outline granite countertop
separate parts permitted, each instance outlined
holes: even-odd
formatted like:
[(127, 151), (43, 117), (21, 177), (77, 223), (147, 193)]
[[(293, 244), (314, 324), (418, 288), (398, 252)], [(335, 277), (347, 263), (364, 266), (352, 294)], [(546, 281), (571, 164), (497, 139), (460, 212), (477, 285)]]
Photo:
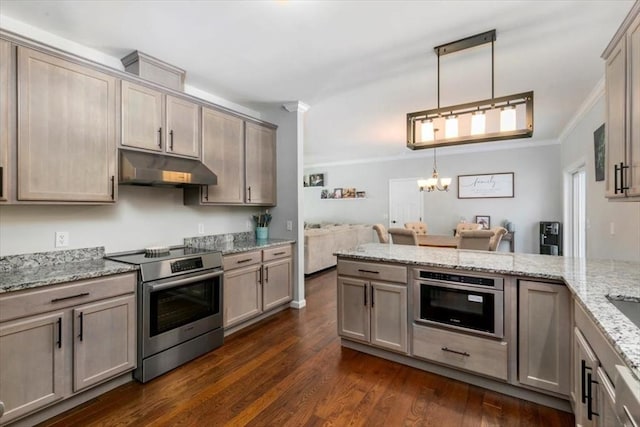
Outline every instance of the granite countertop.
[(576, 258), (531, 254), (475, 251), (372, 243), (361, 245), (353, 249), (337, 251), (335, 255), (368, 261), (403, 263), (412, 266), (423, 266), (475, 271), (553, 280), (564, 282), (623, 359), (632, 370), (633, 374), (640, 379), (640, 329), (616, 308), (606, 297), (608, 295), (616, 299), (640, 301), (640, 264), (636, 262), (605, 260), (588, 260)]
[(104, 253), (104, 247), (48, 252), (0, 257), (0, 294), (15, 291), (56, 284), (129, 272), (138, 270), (136, 266), (103, 259)]
[(223, 241), (219, 241), (209, 240), (211, 241), (202, 240), (194, 242), (189, 242), (188, 246), (196, 247), (202, 249), (220, 251), (225, 255), (246, 252), (259, 249), (263, 249), (276, 246), (295, 243), (295, 240), (281, 239), (268, 239), (264, 240)]

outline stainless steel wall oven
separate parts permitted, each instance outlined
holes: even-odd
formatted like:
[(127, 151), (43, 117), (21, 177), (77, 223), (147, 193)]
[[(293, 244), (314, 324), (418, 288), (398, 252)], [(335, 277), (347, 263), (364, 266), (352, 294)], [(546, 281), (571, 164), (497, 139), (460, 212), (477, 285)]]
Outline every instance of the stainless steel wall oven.
[(417, 270), (414, 282), (414, 322), (422, 324), (433, 325), (460, 330), (476, 334), (500, 338), (504, 338), (504, 282), (502, 278), (465, 275), (450, 273)]
[(138, 363), (133, 377), (142, 382), (146, 382), (188, 361), (220, 346), (223, 342), (222, 316), (223, 286), (222, 256), (219, 252), (204, 251), (192, 248), (173, 248), (170, 252), (152, 256), (140, 252), (111, 255), (107, 257), (113, 260), (139, 265), (138, 304)]

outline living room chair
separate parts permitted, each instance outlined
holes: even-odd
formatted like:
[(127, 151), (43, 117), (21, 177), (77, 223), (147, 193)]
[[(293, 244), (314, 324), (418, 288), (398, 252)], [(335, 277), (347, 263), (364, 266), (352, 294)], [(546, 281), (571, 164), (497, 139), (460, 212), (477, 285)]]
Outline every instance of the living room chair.
[(464, 230), (459, 233), (458, 249), (463, 249), (482, 250), (489, 251), (490, 243), (491, 239), (495, 233), (491, 230)]
[(376, 232), (380, 243), (389, 243), (389, 235), (387, 231), (385, 226), (382, 224), (376, 224), (372, 227)]
[(389, 228), (389, 234), (393, 244), (410, 245), (417, 246), (419, 245), (417, 235), (415, 231), (410, 229), (402, 228)]
[(428, 230), (428, 228), (426, 224), (422, 222), (410, 222), (403, 224), (406, 229), (414, 230), (418, 235), (426, 235)]
[(494, 227), (490, 230), (494, 232), (494, 235), (490, 238), (489, 250), (492, 251), (497, 251), (497, 249), (500, 243), (503, 236), (507, 233), (507, 229), (503, 227), (497, 226), (499, 227)]
[(479, 230), (483, 229), (481, 224), (473, 223), (458, 223), (456, 227), (455, 236), (459, 236), (460, 231)]

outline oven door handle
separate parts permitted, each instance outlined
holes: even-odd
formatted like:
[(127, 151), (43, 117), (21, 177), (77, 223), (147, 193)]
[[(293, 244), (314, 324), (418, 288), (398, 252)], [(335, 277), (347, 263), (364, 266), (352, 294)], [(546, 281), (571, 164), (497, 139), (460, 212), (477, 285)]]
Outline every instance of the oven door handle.
[(187, 278), (172, 280), (169, 282), (156, 284), (154, 285), (149, 284), (148, 288), (150, 292), (155, 292), (180, 286), (212, 278), (222, 276), (224, 271), (217, 271), (210, 273), (204, 274), (191, 276)]

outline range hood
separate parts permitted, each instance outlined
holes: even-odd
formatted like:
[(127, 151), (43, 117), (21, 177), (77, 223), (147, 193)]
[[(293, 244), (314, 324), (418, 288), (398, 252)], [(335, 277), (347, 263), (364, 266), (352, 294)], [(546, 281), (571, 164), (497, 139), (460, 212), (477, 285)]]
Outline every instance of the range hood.
[(196, 185), (217, 185), (217, 176), (208, 168), (198, 160), (167, 156), (157, 153), (149, 153), (120, 149), (119, 183), (131, 185), (164, 186), (180, 187)]

